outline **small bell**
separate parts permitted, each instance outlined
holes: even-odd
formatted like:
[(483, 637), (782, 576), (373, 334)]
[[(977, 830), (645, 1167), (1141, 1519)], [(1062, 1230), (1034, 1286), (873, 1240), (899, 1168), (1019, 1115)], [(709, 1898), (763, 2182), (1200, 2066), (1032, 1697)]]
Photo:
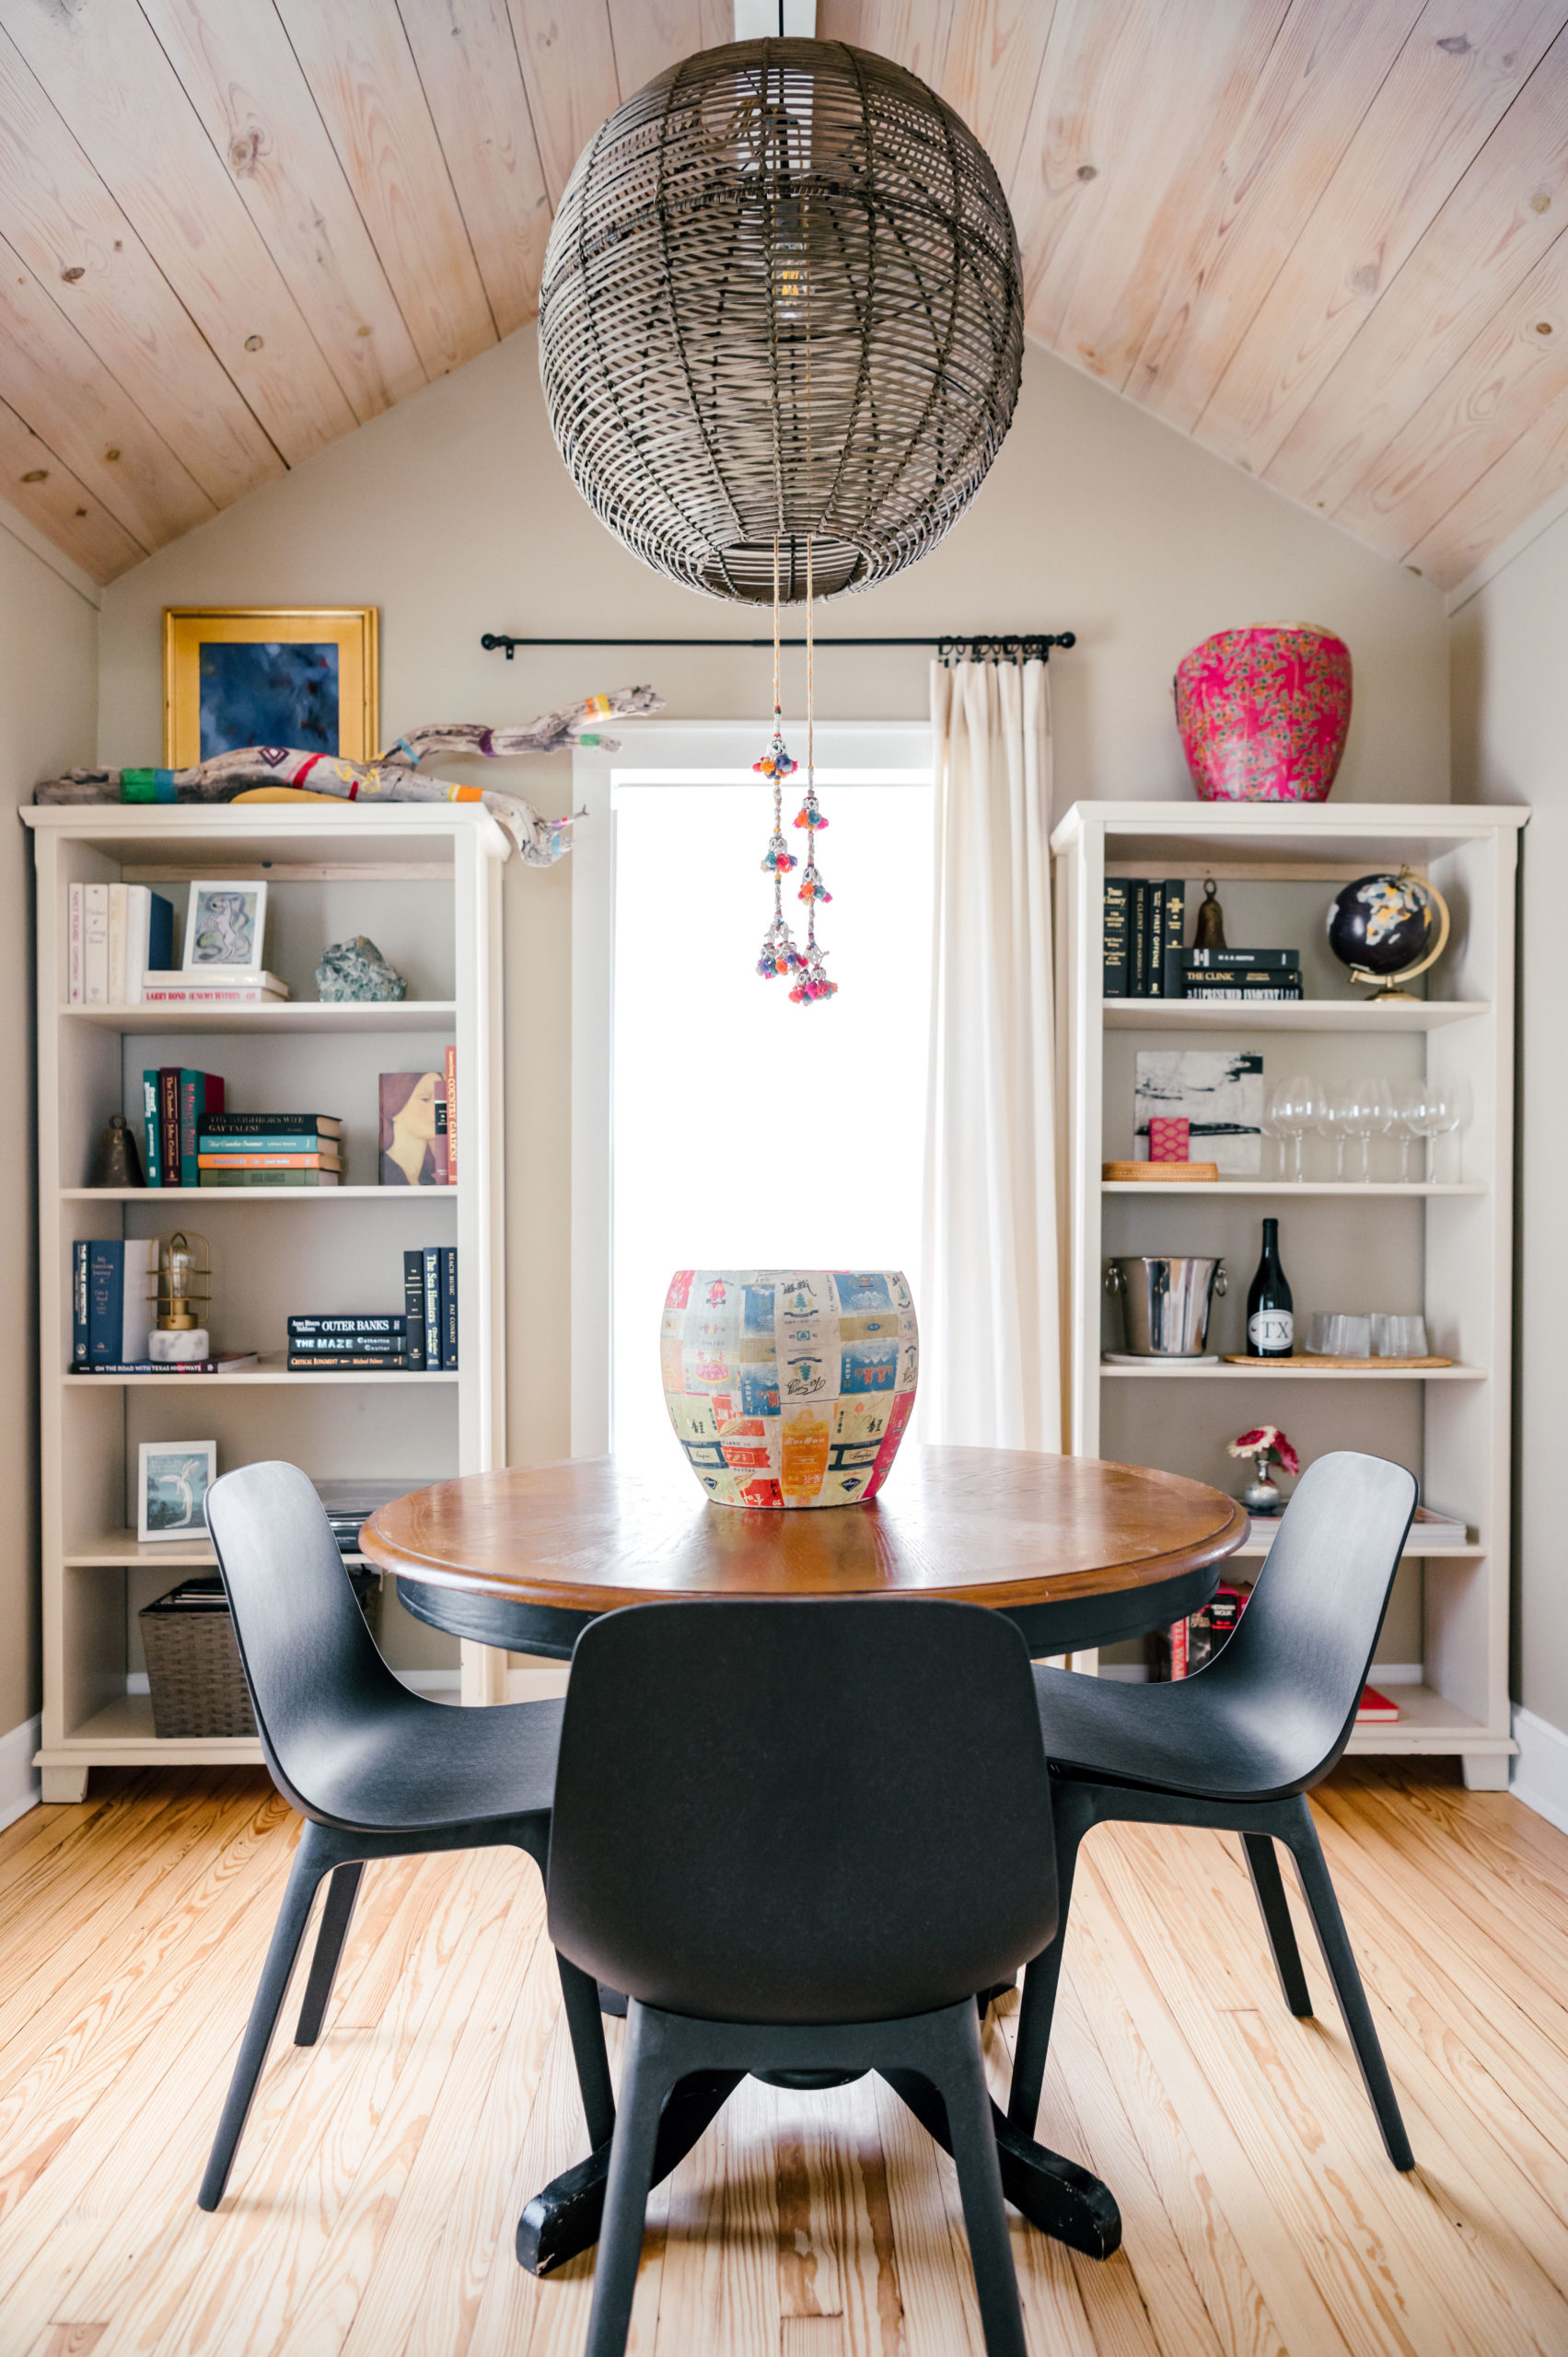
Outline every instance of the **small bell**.
[(1197, 911), (1193, 947), (1199, 950), (1225, 950), (1227, 946), (1223, 909), (1216, 897), (1216, 887), (1214, 877), (1204, 877), (1204, 898)]
[(99, 1134), (87, 1183), (92, 1188), (141, 1188), (145, 1184), (135, 1138), (121, 1113), (115, 1113)]

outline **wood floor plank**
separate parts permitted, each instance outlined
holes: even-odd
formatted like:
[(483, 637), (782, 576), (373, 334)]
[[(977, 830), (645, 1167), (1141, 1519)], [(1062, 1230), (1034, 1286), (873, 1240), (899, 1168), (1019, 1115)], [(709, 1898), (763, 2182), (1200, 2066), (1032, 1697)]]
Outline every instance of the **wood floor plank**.
[(900, 2098), (879, 2079), (871, 2082), (895, 2247), (899, 2258), (899, 2282), (908, 2357), (984, 2357), (979, 2313), (962, 2227), (955, 2174), (950, 2160), (940, 2154)]

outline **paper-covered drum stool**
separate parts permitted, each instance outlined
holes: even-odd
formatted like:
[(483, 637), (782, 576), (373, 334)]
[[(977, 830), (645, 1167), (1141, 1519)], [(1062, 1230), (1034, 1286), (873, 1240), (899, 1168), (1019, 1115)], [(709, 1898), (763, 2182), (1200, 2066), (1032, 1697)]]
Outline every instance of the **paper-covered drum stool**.
[(711, 1501), (738, 1508), (842, 1506), (874, 1497), (886, 1480), (912, 1410), (918, 1374), (918, 1334), (911, 1292), (900, 1271), (748, 1271), (685, 1270), (672, 1277), (662, 1318), (661, 1358), (664, 1394), (675, 1433)]

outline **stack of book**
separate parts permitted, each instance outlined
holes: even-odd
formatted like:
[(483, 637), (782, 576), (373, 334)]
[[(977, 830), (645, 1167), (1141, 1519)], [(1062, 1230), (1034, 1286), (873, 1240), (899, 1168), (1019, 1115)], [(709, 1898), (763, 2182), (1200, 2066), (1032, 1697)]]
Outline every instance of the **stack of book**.
[[(1464, 1521), (1438, 1514), (1423, 1505), (1417, 1507), (1405, 1552), (1416, 1556), (1426, 1544), (1444, 1550), (1468, 1546), (1469, 1527)], [(1279, 1531), (1281, 1517), (1254, 1515), (1250, 1519), (1249, 1543), (1268, 1550)]]
[(380, 1507), (415, 1490), (432, 1485), (428, 1477), (418, 1476), (404, 1480), (368, 1480), (342, 1477), (315, 1479), (314, 1485), (321, 1500), (339, 1547), (345, 1559), (360, 1559), (359, 1538), (363, 1524)]
[(1298, 949), (1193, 950), (1179, 951), (1176, 978), (1179, 987), (1167, 994), (1196, 999), (1243, 1002), (1301, 1000), (1303, 992)]
[(408, 1248), (403, 1254), (404, 1303), (401, 1310), (380, 1312), (339, 1312), (289, 1315), (287, 1366), (291, 1371), (355, 1373), (416, 1371), (459, 1371), (457, 1249), (454, 1246)]
[(1216, 1655), (1235, 1630), (1250, 1591), (1234, 1585), (1221, 1585), (1208, 1605), (1187, 1620), (1154, 1633), (1148, 1641), (1149, 1671), (1152, 1681), (1180, 1679), (1196, 1674)]
[(68, 889), (67, 995), (71, 1004), (134, 1004), (142, 1002), (149, 969), (168, 968), (173, 958), (173, 907), (166, 899), (143, 886), (73, 883)]
[(227, 1113), (221, 1105), (203, 1121), (196, 1142), (197, 1183), (203, 1188), (287, 1188), (336, 1186), (343, 1180), (344, 1124), (338, 1118), (316, 1113)]
[(175, 970), (149, 970), (144, 976), (140, 997), (141, 1003), (174, 1005), (230, 1005), (252, 1004), (274, 1004), (289, 999), (289, 986), (273, 973), (259, 969), (225, 968), (214, 965), (185, 971)]
[(1106, 997), (1159, 997), (1180, 994), (1179, 964), (1185, 920), (1186, 887), (1182, 880), (1109, 878), (1104, 887), (1104, 962), (1103, 993)]
[(257, 1353), (227, 1352), (192, 1361), (152, 1361), (148, 1355), (149, 1337), (157, 1317), (157, 1238), (98, 1239), (74, 1243), (72, 1372), (79, 1374), (184, 1376), (234, 1374), (257, 1365)]
[(223, 1076), (178, 1068), (144, 1069), (144, 1125), (147, 1186), (157, 1188), (197, 1187), (200, 1137), (209, 1122), (224, 1114), (226, 1084)]

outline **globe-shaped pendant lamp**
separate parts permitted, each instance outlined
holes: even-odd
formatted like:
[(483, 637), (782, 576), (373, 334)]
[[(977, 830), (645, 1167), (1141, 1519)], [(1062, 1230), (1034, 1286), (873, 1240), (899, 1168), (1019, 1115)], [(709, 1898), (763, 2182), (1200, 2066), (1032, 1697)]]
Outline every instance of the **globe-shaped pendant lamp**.
[(700, 52), (658, 76), (611, 113), (578, 160), (557, 213), (545, 261), (540, 315), (540, 367), (552, 427), (574, 481), (605, 524), (649, 565), (698, 590), (747, 602), (772, 602), (777, 541), (783, 598), (806, 598), (807, 536), (818, 597), (869, 586), (925, 554), (973, 499), (1010, 424), (1018, 388), (1023, 334), (1019, 250), (1007, 202), (990, 159), (960, 118), (919, 79), (890, 62), (839, 42), (784, 39), (738, 43)]

